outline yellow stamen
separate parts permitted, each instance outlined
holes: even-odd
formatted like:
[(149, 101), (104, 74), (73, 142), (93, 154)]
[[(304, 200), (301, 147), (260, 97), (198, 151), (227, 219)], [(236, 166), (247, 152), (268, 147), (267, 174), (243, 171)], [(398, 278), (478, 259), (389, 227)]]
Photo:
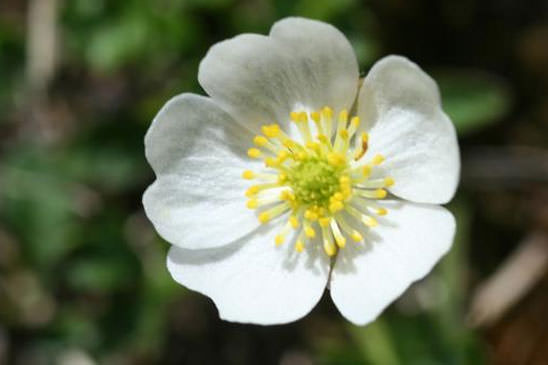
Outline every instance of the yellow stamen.
[(250, 180), (254, 178), (255, 176), (252, 170), (246, 170), (242, 173), (242, 177), (245, 179)]
[(359, 210), (353, 207), (349, 206), (347, 208), (346, 206), (346, 211), (357, 219), (361, 222), (366, 226), (370, 228), (378, 225), (378, 222), (372, 217), (359, 211)]
[(255, 136), (253, 141), (256, 146), (262, 147), (268, 144), (268, 140), (266, 137), (262, 136)]
[(346, 159), (344, 155), (340, 153), (334, 152), (327, 154), (327, 160), (330, 165), (337, 167), (343, 166), (346, 162)]
[(322, 113), (322, 118), (325, 125), (325, 131), (327, 136), (330, 137), (332, 134), (332, 128), (333, 110), (327, 106), (322, 109), (321, 115)]
[(318, 221), (321, 227), (327, 227), (329, 224), (331, 220), (330, 216), (325, 218), (320, 218)]
[[(261, 127), (262, 135), (253, 136), (254, 147), (247, 151), (249, 158), (261, 158), (265, 166), (275, 171), (268, 173), (246, 170), (242, 172), (242, 178), (248, 180), (257, 179), (260, 183), (249, 187), (245, 193), (248, 198), (246, 205), (248, 209), (258, 209), (257, 216), (260, 223), (266, 223), (285, 214), (283, 229), (273, 238), (278, 247), (288, 240), (291, 229), (297, 231), (298, 235), (294, 245), (296, 252), (302, 252), (308, 243), (317, 233), (326, 255), (332, 256), (345, 247), (348, 239), (358, 242), (364, 241), (363, 232), (367, 232), (366, 228), (374, 227), (379, 224), (374, 217), (386, 215), (389, 210), (377, 204), (375, 200), (387, 197), (387, 188), (394, 184), (394, 179), (390, 176), (370, 179), (374, 169), (384, 161), (384, 156), (377, 154), (367, 164), (355, 163), (367, 153), (369, 138), (366, 132), (355, 136), (360, 126), (360, 118), (356, 116), (350, 118), (347, 110), (341, 110), (334, 120), (332, 108), (324, 107), (320, 110), (314, 111), (295, 110), (290, 113), (289, 118), (298, 128), (302, 138), (292, 139), (276, 124), (271, 124)], [(310, 123), (316, 123), (318, 135), (313, 138), (310, 131)], [(360, 227), (354, 227), (344, 220), (345, 215), (353, 215), (352, 225), (359, 223)], [(353, 150), (349, 150), (349, 145), (353, 137), (357, 146)]]
[(258, 218), (261, 223), (266, 223), (271, 220), (275, 218), (289, 209), (289, 205), (285, 202), (277, 205), (259, 214)]
[(330, 223), (333, 234), (335, 238), (336, 243), (339, 248), (344, 248), (346, 244), (346, 240), (342, 234), (340, 230), (336, 220), (334, 218)]
[(379, 154), (378, 154), (374, 156), (371, 162), (373, 165), (377, 166), (381, 164), (385, 161), (385, 157), (383, 155)]
[(370, 179), (360, 183), (359, 186), (365, 188), (382, 188), (387, 187), (392, 185), (394, 180), (391, 178), (385, 178), (381, 179)]
[(297, 217), (295, 216), (291, 216), (289, 219), (290, 225), (295, 229), (299, 227), (299, 221)]
[(364, 214), (361, 216), (361, 220), (366, 226), (370, 227), (374, 227), (378, 225), (378, 224), (377, 220), (370, 216)]
[(343, 209), (344, 209), (344, 205), (343, 203), (339, 201), (335, 201), (335, 202), (330, 203), (329, 208), (330, 212), (334, 213)]
[(318, 219), (318, 214), (315, 212), (309, 209), (305, 211), (304, 217), (309, 220), (312, 221), (314, 221)]
[(247, 201), (246, 206), (247, 208), (252, 209), (256, 209), (258, 206), (258, 200), (256, 199), (251, 199)]
[(268, 157), (264, 160), (266, 168), (267, 167), (275, 167), (279, 165), (279, 163), (278, 159), (272, 157)]
[(245, 194), (247, 197), (251, 197), (258, 193), (261, 190), (259, 186), (255, 185), (250, 187), (246, 190)]
[(358, 145), (355, 150), (354, 153), (354, 160), (357, 161), (363, 157), (367, 151), (368, 147), (368, 134), (364, 132), (363, 134), (362, 132), (361, 138), (357, 140)]
[(270, 124), (272, 125), (264, 126), (261, 129), (264, 135), (268, 136), (266, 137), (274, 138), (279, 136), (281, 131), (279, 125), (275, 124)]
[(262, 154), (260, 150), (256, 148), (249, 148), (247, 152), (248, 156), (252, 158), (259, 158), (261, 155)]
[(314, 229), (309, 225), (305, 225), (304, 229), (305, 235), (309, 238), (314, 238), (316, 235), (316, 233)]
[(388, 212), (389, 211), (385, 208), (381, 208), (383, 207), (379, 208), (378, 208), (375, 210), (377, 215), (382, 216), (386, 215)]
[(258, 218), (261, 223), (267, 223), (271, 218), (271, 217), (268, 212), (264, 212), (260, 214), (259, 214)]
[(353, 136), (359, 126), (360, 122), (360, 118), (357, 116), (356, 116), (352, 118), (351, 117), (350, 126), (348, 129), (349, 138)]
[(337, 218), (337, 222), (347, 235), (349, 235), (355, 242), (359, 242), (363, 240), (363, 238), (361, 234), (355, 229), (350, 226), (343, 217), (339, 215)]
[(386, 197), (387, 195), (387, 194), (386, 190), (381, 189), (377, 189), (376, 191), (375, 189), (375, 197), (379, 199), (382, 199)]
[(387, 194), (386, 190), (382, 189), (370, 190), (355, 189), (355, 193), (366, 198), (375, 199), (381, 199), (386, 198)]
[(346, 126), (348, 119), (348, 112), (344, 108), (339, 114), (337, 128), (337, 132), (334, 146), (335, 150), (340, 151), (342, 150), (342, 148), (344, 140), (344, 136), (345, 134), (347, 138), (348, 136), (348, 131), (346, 131)]
[(333, 238), (331, 234), (328, 230), (327, 227), (321, 227), (323, 239), (323, 246), (324, 250), (328, 256), (334, 256), (336, 253), (337, 249), (333, 241)]
[(298, 122), (299, 120), (299, 112), (293, 111), (291, 112), (290, 113), (290, 119), (294, 122)]
[(253, 185), (246, 190), (245, 195), (245, 196), (249, 197), (253, 197), (254, 196), (261, 191), (264, 190), (276, 187), (280, 187), (278, 183), (265, 183), (263, 184)]
[(361, 234), (356, 230), (353, 230), (350, 235), (352, 239), (356, 242), (359, 242), (363, 240), (363, 238)]

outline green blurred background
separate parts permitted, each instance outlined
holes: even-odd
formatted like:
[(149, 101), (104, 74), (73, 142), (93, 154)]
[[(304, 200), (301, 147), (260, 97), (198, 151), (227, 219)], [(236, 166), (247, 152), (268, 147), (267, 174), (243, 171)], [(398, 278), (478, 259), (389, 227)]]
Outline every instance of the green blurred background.
[[(0, 364), (339, 364), (546, 364), (548, 360), (548, 288), (547, 269), (548, 181), (548, 2), (509, 0), (373, 0), (369, 1), (345, 0), (125, 0), (0, 0)], [(330, 21), (347, 35), (356, 50), (361, 69), (366, 71), (378, 57), (393, 53), (405, 55), (424, 67), (441, 85), (444, 107), (458, 128), (463, 158), (462, 182), (456, 198), (449, 206), (459, 221), (455, 245), (430, 276), (410, 288), (378, 321), (364, 328), (351, 325), (340, 316), (327, 294), (309, 316), (290, 325), (265, 327), (220, 322), (212, 301), (173, 283), (165, 267), (166, 244), (156, 234), (142, 211), (141, 194), (154, 177), (144, 158), (143, 137), (153, 117), (168, 98), (184, 91), (203, 92), (197, 82), (197, 64), (212, 44), (242, 32), (267, 33), (274, 21), (290, 14)]]

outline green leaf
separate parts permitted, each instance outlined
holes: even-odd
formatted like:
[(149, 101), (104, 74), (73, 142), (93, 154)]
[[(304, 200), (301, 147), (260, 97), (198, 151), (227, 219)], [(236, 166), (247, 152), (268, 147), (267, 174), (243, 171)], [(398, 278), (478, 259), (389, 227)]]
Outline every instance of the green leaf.
[(71, 286), (78, 290), (103, 291), (114, 291), (130, 283), (135, 274), (132, 269), (131, 265), (124, 261), (124, 257), (86, 257), (72, 263), (69, 271), (68, 280)]
[(499, 121), (508, 111), (511, 105), (511, 94), (507, 86), (504, 81), (490, 74), (469, 70), (447, 70), (439, 72), (433, 74), (439, 85), (443, 102), (443, 108), (452, 120), (455, 125), (459, 135), (464, 135), (479, 130)]
[(396, 365), (401, 363), (401, 362), (397, 355), (390, 329), (382, 318), (380, 318), (365, 327), (359, 327), (349, 324), (348, 327), (350, 334), (357, 343), (362, 351), (363, 356), (370, 364), (377, 364)]

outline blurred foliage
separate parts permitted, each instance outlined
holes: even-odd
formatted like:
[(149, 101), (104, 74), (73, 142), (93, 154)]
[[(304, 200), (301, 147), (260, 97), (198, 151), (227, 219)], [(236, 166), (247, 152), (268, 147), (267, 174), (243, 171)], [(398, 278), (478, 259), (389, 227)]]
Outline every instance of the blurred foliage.
[[(457, 215), (459, 232), (454, 248), (430, 276), (414, 286), (375, 323), (362, 329), (345, 323), (326, 296), (309, 317), (288, 326), (263, 328), (220, 322), (210, 301), (175, 284), (165, 269), (165, 256), (169, 246), (157, 237), (141, 210), (141, 194), (154, 177), (144, 158), (142, 139), (153, 116), (169, 96), (186, 91), (201, 92), (195, 76), (199, 62), (211, 44), (242, 32), (267, 32), (273, 21), (288, 15), (308, 16), (331, 22), (349, 36), (363, 71), (385, 53), (403, 53), (429, 70), (444, 70), (434, 74), (440, 85), (444, 107), (457, 127), (464, 150), (472, 140), (507, 142), (505, 134), (495, 129), (513, 112), (531, 109), (543, 89), (532, 95), (525, 92), (537, 76), (509, 56), (502, 61), (496, 33), (497, 19), (474, 18), (475, 11), (482, 15), (480, 1), (469, 1), (461, 6), (444, 0), (439, 7), (425, 1), (375, 1), (279, 0), (275, 1), (201, 0), (120, 1), (88, 0), (64, 1), (59, 10), (58, 28), (60, 42), (57, 73), (44, 97), (28, 93), (25, 69), (26, 6), (16, 0), (3, 0), (0, 6), (0, 224), (0, 363), (33, 364), (259, 363), (299, 363), (294, 359), (327, 364), (484, 364), (484, 338), (464, 326), (464, 312), (469, 293), (469, 271), (482, 271), (481, 263), (471, 262), (474, 222), (481, 222), (481, 201), (474, 200), (474, 190), (465, 187), (450, 208)], [(515, 237), (515, 230), (491, 226), (486, 228), (491, 238), (483, 249), (503, 255), (495, 244)], [(520, 33), (519, 25), (534, 21), (511, 9), (502, 14), (517, 24), (506, 31)], [(465, 27), (479, 28), (488, 49), (478, 48)], [(528, 102), (513, 96), (528, 94)], [(533, 65), (537, 58), (525, 58)], [(493, 12), (506, 8), (493, 6)]]
[(463, 135), (480, 130), (485, 127), (498, 121), (507, 114), (511, 105), (511, 98), (507, 86), (500, 80), (495, 78), (491, 75), (478, 72), (468, 71), (461, 69), (435, 74), (434, 77), (439, 85), (441, 94), (443, 97), (443, 105), (444, 109), (456, 126), (459, 135)]

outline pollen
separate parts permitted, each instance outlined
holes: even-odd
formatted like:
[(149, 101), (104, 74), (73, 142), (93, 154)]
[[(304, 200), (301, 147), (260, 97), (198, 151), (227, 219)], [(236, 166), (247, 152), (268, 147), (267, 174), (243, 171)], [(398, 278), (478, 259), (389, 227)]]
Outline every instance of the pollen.
[(258, 206), (258, 200), (256, 199), (250, 199), (246, 204), (247, 208), (252, 209), (256, 209)]
[(249, 148), (247, 152), (249, 157), (254, 158), (259, 158), (261, 155), (262, 154), (260, 150), (256, 148)]
[[(360, 131), (360, 119), (356, 116), (351, 116), (346, 108), (338, 111), (326, 106), (318, 110), (293, 110), (281, 124), (269, 124), (261, 127), (262, 135), (255, 136), (247, 153), (250, 158), (262, 160), (265, 168), (260, 171), (244, 170), (241, 176), (245, 180), (252, 180), (256, 182), (245, 191), (247, 209), (255, 210), (260, 223), (276, 225), (280, 216), (285, 216), (274, 239), (274, 244), (279, 247), (286, 241), (293, 241), (296, 252), (303, 252), (314, 244), (320, 244), (326, 256), (334, 256), (351, 242), (362, 245), (367, 239), (367, 232), (380, 224), (373, 216), (384, 216), (388, 211), (381, 201), (388, 196), (388, 189), (395, 183), (394, 178), (373, 173), (386, 159), (381, 153), (366, 161), (364, 157), (369, 147), (369, 134)], [(291, 135), (280, 126), (293, 122), (300, 136)]]
[(245, 170), (242, 174), (242, 177), (245, 179), (249, 180), (253, 179), (255, 175), (254, 175), (253, 171), (249, 170)]
[(384, 155), (378, 154), (376, 155), (375, 155), (372, 161), (373, 165), (377, 166), (383, 163), (385, 159)]
[(259, 214), (258, 218), (261, 223), (265, 223), (269, 221), (270, 219), (270, 217), (268, 213), (266, 212), (262, 212), (264, 213)]
[(266, 137), (262, 136), (256, 136), (254, 139), (254, 144), (258, 146), (262, 147), (268, 144), (268, 139)]

